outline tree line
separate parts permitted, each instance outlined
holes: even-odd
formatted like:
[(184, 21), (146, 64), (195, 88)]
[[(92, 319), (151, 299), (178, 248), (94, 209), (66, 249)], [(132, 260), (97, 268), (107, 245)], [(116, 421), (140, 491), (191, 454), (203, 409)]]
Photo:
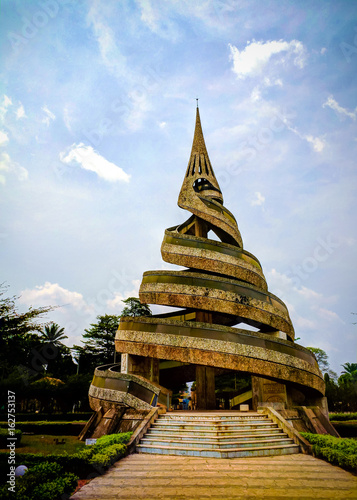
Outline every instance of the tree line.
[(343, 369), (340, 376), (330, 369), (327, 352), (319, 348), (308, 347), (308, 349), (314, 353), (320, 369), (323, 374), (326, 387), (326, 396), (328, 401), (329, 411), (338, 412), (357, 412), (357, 363), (345, 363), (341, 366)]
[[(18, 296), (7, 297), (8, 287), (0, 283), (0, 401), (7, 401), (7, 390), (16, 391), (17, 411), (37, 411), (42, 412), (79, 410), (84, 411), (90, 410), (88, 403), (88, 390), (95, 367), (113, 362), (115, 358), (114, 340), (121, 316), (152, 315), (149, 306), (140, 303), (139, 299), (131, 297), (123, 301), (125, 305), (121, 315), (99, 315), (96, 319), (84, 332), (81, 343), (70, 348), (63, 343), (68, 337), (63, 327), (53, 322), (46, 322), (45, 317), (54, 307), (31, 308), (23, 313), (19, 312), (16, 303)], [(1, 406), (0, 411), (6, 412), (5, 406)]]

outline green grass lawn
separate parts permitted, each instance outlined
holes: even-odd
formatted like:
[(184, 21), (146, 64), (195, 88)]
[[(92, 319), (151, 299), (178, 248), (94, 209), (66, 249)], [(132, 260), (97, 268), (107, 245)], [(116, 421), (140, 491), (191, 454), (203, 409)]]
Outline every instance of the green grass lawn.
[[(19, 453), (42, 453), (46, 455), (51, 453), (62, 454), (66, 452), (70, 454), (79, 451), (85, 447), (85, 443), (78, 440), (77, 436), (65, 436), (43, 435), (31, 435), (23, 434), (20, 445), (15, 449)], [(55, 444), (56, 437), (60, 443), (64, 439), (66, 444)], [(0, 449), (0, 451), (9, 451), (6, 449)]]

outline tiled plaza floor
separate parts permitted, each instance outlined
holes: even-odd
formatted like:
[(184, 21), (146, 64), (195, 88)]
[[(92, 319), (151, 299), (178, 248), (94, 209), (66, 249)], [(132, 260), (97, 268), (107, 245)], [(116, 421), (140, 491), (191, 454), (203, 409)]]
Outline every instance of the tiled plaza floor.
[(308, 455), (300, 454), (272, 457), (221, 459), (139, 454), (133, 454), (116, 463), (107, 473), (92, 480), (70, 498), (74, 500), (108, 500), (123, 499), (128, 500), (143, 499), (147, 500), (168, 499), (172, 500), (187, 499), (193, 500), (206, 499), (236, 500), (241, 499), (297, 499), (301, 500), (316, 499), (357, 499), (357, 477), (348, 472)]

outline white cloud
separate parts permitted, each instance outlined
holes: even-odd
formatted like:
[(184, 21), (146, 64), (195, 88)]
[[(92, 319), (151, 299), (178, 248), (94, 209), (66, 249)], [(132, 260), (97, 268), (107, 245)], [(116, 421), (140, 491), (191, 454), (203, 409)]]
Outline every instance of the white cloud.
[(338, 314), (333, 311), (327, 309), (322, 307), (315, 307), (317, 308), (313, 308), (316, 310), (320, 317), (328, 321), (328, 322), (333, 321), (337, 321), (343, 324), (345, 324), (338, 315)]
[(326, 53), (327, 52), (327, 48), (325, 47), (321, 48), (321, 51), (320, 52), (322, 55)]
[(313, 150), (316, 152), (322, 152), (325, 147), (326, 143), (325, 142), (322, 138), (318, 137), (313, 137), (315, 136), (303, 134), (296, 129), (296, 128), (289, 126), (288, 125), (288, 129), (298, 136), (300, 139), (305, 140), (311, 144), (312, 144)]
[(18, 119), (27, 117), (26, 116), (25, 111), (23, 106), (20, 102), (20, 104), (16, 111), (16, 118)]
[(70, 147), (69, 152), (60, 152), (60, 159), (63, 163), (70, 164), (77, 164), (84, 169), (95, 172), (100, 177), (107, 181), (112, 182), (120, 181), (129, 182), (130, 176), (121, 168), (106, 159), (94, 150), (91, 146), (87, 146), (82, 143), (78, 144), (79, 145), (74, 144)]
[(7, 133), (0, 130), (0, 146), (5, 145), (9, 140)]
[(265, 201), (265, 197), (259, 192), (255, 192), (255, 194), (256, 198), (251, 201), (251, 205), (254, 206), (258, 206), (262, 205)]
[(159, 123), (159, 127), (162, 129), (166, 128), (167, 126), (167, 122), (163, 121)]
[(259, 87), (257, 85), (252, 91), (250, 97), (253, 102), (257, 102), (257, 101), (261, 100), (261, 92)]
[[(167, 2), (151, 2), (147, 0), (136, 0), (141, 10), (141, 21), (148, 26), (152, 32), (166, 39), (177, 41), (180, 35), (177, 23), (173, 22), (170, 18), (172, 6), (169, 6)], [(192, 5), (185, 2), (183, 8), (186, 16), (188, 11), (194, 15), (191, 9)], [(174, 7), (180, 13), (182, 13), (180, 2), (178, 2)]]
[(20, 165), (14, 162), (13, 163), (13, 168), (14, 172), (17, 177), (19, 181), (24, 181), (28, 179), (28, 170)]
[(12, 105), (12, 100), (8, 96), (4, 95), (3, 103), (1, 104), (5, 107), (9, 107), (8, 106)]
[(5, 176), (3, 175), (4, 173), (9, 171), (10, 170), (9, 157), (10, 156), (5, 153), (2, 153), (1, 157), (0, 155), (0, 184), (5, 184), (6, 180)]
[(131, 73), (130, 69), (127, 64), (125, 56), (121, 52), (116, 42), (114, 32), (106, 23), (103, 19), (105, 16), (103, 6), (97, 3), (93, 3), (88, 13), (87, 18), (89, 24), (92, 25), (94, 33), (98, 43), (101, 56), (103, 62), (106, 66), (115, 76), (127, 79), (130, 79)]
[(108, 308), (117, 312), (114, 314), (117, 314), (123, 309), (125, 304), (123, 302), (126, 298), (131, 297), (138, 297), (139, 295), (139, 290), (141, 281), (139, 280), (132, 280), (133, 289), (129, 291), (125, 291), (123, 294), (119, 293), (115, 293), (115, 295), (113, 299), (111, 299), (107, 300), (106, 304)]
[(338, 113), (338, 114), (346, 116), (350, 118), (355, 121), (356, 120), (357, 112), (357, 106), (354, 111), (349, 111), (345, 108), (341, 107), (334, 98), (331, 94), (326, 101), (322, 106), (325, 108), (325, 107), (329, 107)]
[(241, 51), (233, 45), (229, 43), (230, 53), (230, 58), (233, 62), (233, 70), (239, 79), (243, 79), (247, 76), (255, 76), (261, 74), (264, 68), (272, 57), (277, 54), (282, 54), (278, 62), (285, 63), (285, 56), (281, 53), (285, 53), (289, 56), (294, 55), (294, 65), (300, 68), (304, 67), (305, 59), (305, 49), (302, 43), (296, 39), (289, 42), (281, 40), (277, 41), (257, 42), (254, 39), (252, 42), (248, 42), (247, 46)]
[[(17, 163), (11, 160), (10, 156), (6, 153), (2, 153), (0, 156), (0, 171), (7, 172), (13, 172), (19, 181), (23, 181), (27, 180), (28, 176), (28, 171), (23, 167)], [(0, 174), (0, 183), (5, 185), (6, 179), (3, 174)]]
[(264, 86), (268, 87), (275, 86), (283, 87), (283, 83), (281, 79), (280, 78), (276, 78), (273, 80), (266, 76), (265, 76), (263, 80), (263, 82)]
[(45, 282), (45, 284), (37, 286), (33, 289), (26, 289), (22, 291), (19, 300), (19, 302), (29, 305), (40, 306), (62, 306), (70, 304), (77, 310), (84, 311), (90, 309), (88, 305), (84, 299), (82, 294), (68, 290), (62, 287), (57, 283)]
[(255, 102), (263, 100), (262, 99), (262, 90), (266, 87), (270, 87), (274, 86), (283, 87), (283, 81), (279, 78), (272, 79), (266, 76), (265, 76), (263, 80), (261, 81), (259, 85), (255, 86), (251, 93), (250, 97), (251, 101)]
[(298, 293), (306, 299), (310, 300), (311, 299), (319, 299), (323, 298), (322, 294), (315, 292), (315, 291), (304, 286), (300, 286), (302, 287), (300, 289), (296, 289)]
[(150, 29), (154, 31), (155, 32), (157, 31), (160, 18), (159, 14), (160, 10), (155, 10), (152, 4), (146, 0), (142, 1), (143, 0), (138, 0), (138, 4), (140, 5), (141, 11), (141, 20), (150, 27)]
[(55, 309), (49, 313), (49, 319), (57, 323), (65, 328), (65, 333), (69, 337), (65, 344), (71, 345), (74, 343), (78, 344), (81, 340), (84, 329), (88, 328), (89, 324), (95, 321), (95, 314), (103, 312), (95, 309), (96, 303), (93, 304), (86, 300), (81, 293), (69, 290), (62, 287), (57, 283), (45, 282), (45, 284), (37, 286), (33, 289), (26, 289), (20, 292), (19, 303), (23, 304), (27, 307), (33, 306), (34, 307), (53, 306)]
[(41, 108), (45, 113), (47, 115), (42, 119), (42, 123), (44, 123), (48, 126), (49, 126), (52, 120), (53, 122), (56, 118), (56, 116), (50, 111), (46, 105)]
[(0, 105), (0, 120), (3, 121), (7, 112), (8, 107), (12, 105), (12, 100), (8, 96), (4, 94), (3, 97), (3, 99)]
[(318, 137), (314, 137), (310, 135), (307, 135), (303, 137), (304, 139), (313, 145), (313, 147), (314, 151), (319, 152), (320, 152), (324, 149), (325, 145), (325, 144), (324, 140)]

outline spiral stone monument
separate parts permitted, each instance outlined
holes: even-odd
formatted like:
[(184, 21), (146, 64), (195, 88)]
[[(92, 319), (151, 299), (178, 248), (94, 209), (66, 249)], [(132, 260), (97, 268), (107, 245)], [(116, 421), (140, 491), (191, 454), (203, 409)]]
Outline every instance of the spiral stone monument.
[[(314, 355), (310, 351), (294, 342), (295, 332), (286, 306), (283, 301), (269, 291), (259, 260), (245, 249), (235, 216), (224, 206), (222, 193), (214, 173), (204, 140), (198, 106), (191, 153), (178, 200), (179, 207), (191, 213), (186, 221), (165, 230), (161, 251), (163, 261), (179, 266), (178, 270), (148, 271), (144, 273), (139, 294), (141, 303), (175, 307), (179, 311), (147, 317), (122, 317), (115, 339), (116, 352), (121, 353), (121, 365), (110, 365), (97, 368), (89, 393), (92, 408), (97, 411), (102, 408), (102, 415), (116, 412), (117, 420), (129, 419), (141, 412), (147, 412), (158, 404), (169, 408), (171, 392), (166, 388), (172, 387), (172, 376), (181, 381), (196, 381), (197, 409), (212, 410), (216, 408), (215, 375), (227, 372), (249, 374), (252, 378), (250, 409), (255, 410), (259, 407), (270, 406), (281, 412), (298, 407), (316, 407), (326, 416), (325, 385)], [(215, 239), (210, 238), (210, 234), (215, 233)]]

